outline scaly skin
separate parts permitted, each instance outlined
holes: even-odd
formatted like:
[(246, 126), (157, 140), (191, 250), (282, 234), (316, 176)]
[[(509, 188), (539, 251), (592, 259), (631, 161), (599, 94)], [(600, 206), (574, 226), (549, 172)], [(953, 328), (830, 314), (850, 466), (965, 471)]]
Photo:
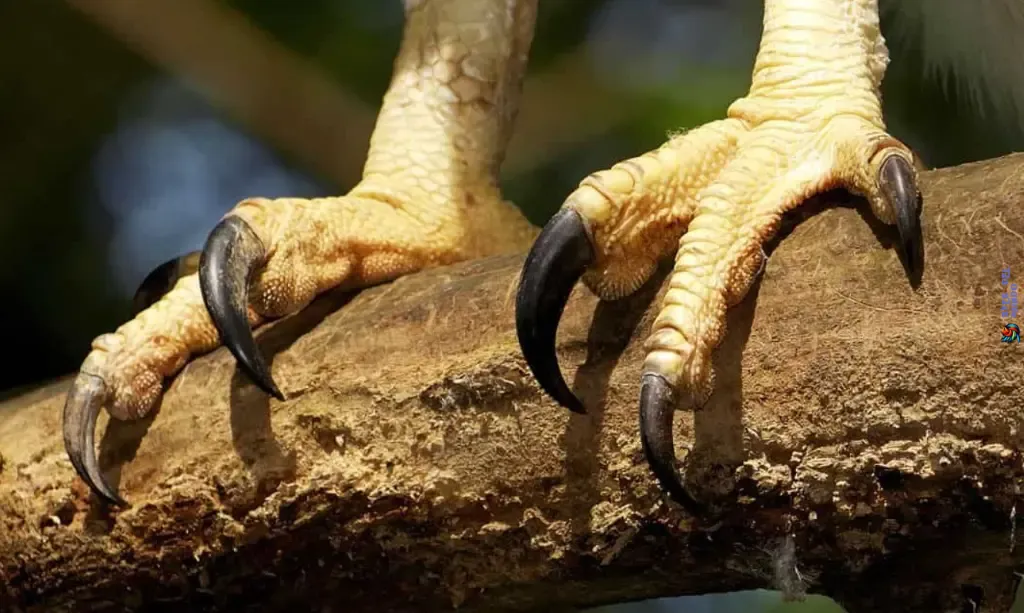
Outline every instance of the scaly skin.
[(766, 0), (763, 35), (749, 93), (729, 106), (727, 118), (676, 137), (656, 151), (587, 177), (538, 239), (524, 270), (516, 311), (521, 344), (539, 381), (559, 402), (578, 412), (582, 406), (562, 380), (554, 356), (554, 326), (547, 312), (557, 320), (572, 285), (586, 266), (583, 281), (603, 299), (617, 299), (634, 291), (651, 275), (657, 261), (678, 247), (668, 290), (646, 346), (641, 404), (641, 431), (644, 447), (655, 474), (672, 497), (695, 513), (704, 509), (683, 488), (674, 461), (671, 418), (678, 394), (693, 408), (704, 404), (713, 390), (712, 352), (725, 334), (726, 309), (743, 299), (764, 262), (762, 245), (776, 233), (781, 216), (818, 192), (840, 187), (864, 196), (882, 222), (899, 224), (912, 278), (920, 274), (922, 263), (914, 154), (886, 132), (881, 111), (880, 87), (889, 57), (879, 28), (877, 0)]
[[(242, 318), (250, 326), (297, 311), (322, 292), (343, 284), (353, 288), (383, 282), (423, 268), (484, 256), (525, 251), (536, 232), (514, 206), (501, 198), (497, 174), (511, 133), (536, 15), (536, 0), (407, 0), (404, 37), (371, 142), (362, 180), (347, 196), (309, 200), (252, 198), (239, 203), (225, 218), (242, 221), (260, 243), (244, 246), (260, 252), (248, 294), (251, 299)], [(137, 419), (151, 412), (162, 394), (164, 380), (178, 372), (191, 357), (217, 348), (222, 337), (205, 304), (199, 273), (181, 277), (172, 290), (114, 332), (96, 338), (65, 405), (65, 443), (77, 471), (99, 496), (113, 503), (125, 503), (104, 481), (96, 465), (93, 435), (96, 414), (103, 405), (115, 419)], [(209, 272), (215, 283), (232, 272), (223, 268)], [(225, 343), (238, 345), (237, 339), (225, 338)]]
[[(587, 177), (541, 234), (527, 257), (517, 302), (517, 327), (525, 356), (542, 386), (569, 409), (584, 410), (559, 374), (553, 346), (557, 321), (572, 286), (580, 276), (601, 298), (615, 299), (632, 293), (650, 276), (658, 261), (676, 251), (676, 268), (647, 346), (641, 402), (641, 439), (656, 476), (672, 497), (695, 512), (703, 509), (684, 489), (674, 463), (671, 420), (678, 389), (699, 407), (712, 391), (711, 352), (723, 337), (726, 308), (742, 299), (763, 264), (762, 244), (776, 232), (781, 215), (819, 191), (840, 186), (865, 196), (881, 220), (898, 225), (909, 270), (916, 278), (922, 265), (916, 184), (911, 151), (884, 132), (879, 89), (888, 57), (879, 29), (876, 0), (765, 0), (765, 28), (749, 94), (731, 105), (726, 118), (673, 138), (657, 150)], [(164, 383), (194, 355), (213, 349), (222, 339), (257, 384), (274, 396), (282, 396), (252, 341), (250, 327), (300, 309), (319, 293), (342, 284), (354, 287), (385, 281), (429, 266), (522, 249), (535, 233), (499, 193), (496, 175), (511, 131), (535, 17), (536, 0), (407, 0), (405, 36), (373, 138), (362, 182), (345, 197), (314, 200), (248, 200), (239, 204), (212, 232), (195, 273), (182, 278), (172, 291), (115, 332), (97, 338), (65, 406), (65, 441), (76, 468), (98, 495), (112, 502), (124, 502), (103, 481), (95, 462), (92, 435), (96, 413), (103, 404), (117, 418), (139, 418), (153, 409)]]

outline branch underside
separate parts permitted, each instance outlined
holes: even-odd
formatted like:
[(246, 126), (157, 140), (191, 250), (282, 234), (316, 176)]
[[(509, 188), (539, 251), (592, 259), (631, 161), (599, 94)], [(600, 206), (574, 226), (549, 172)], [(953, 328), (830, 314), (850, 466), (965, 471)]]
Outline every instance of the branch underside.
[(574, 416), (554, 405), (533, 382), (518, 351), (513, 313), (521, 256), (487, 259), (417, 274), (354, 295), (335, 292), (257, 335), (287, 401), (272, 400), (243, 379), (224, 348), (192, 363), (172, 382), (156, 417), (135, 423), (100, 423), (100, 461), (109, 481), (134, 505), (125, 511), (106, 511), (74, 476), (61, 444), (60, 417), (66, 381), (0, 404), (0, 608), (55, 611), (131, 607), (255, 610), (295, 607), (322, 610), (545, 610), (659, 596), (770, 586), (793, 567), (776, 554), (786, 533), (794, 535), (796, 565), (811, 591), (833, 594), (853, 612), (876, 610), (958, 611), (961, 589), (983, 588), (986, 608), (1010, 596), (1015, 559), (1010, 544), (1015, 482), (1021, 477), (1020, 346), (1000, 343), (1000, 268), (1024, 266), (1024, 154), (922, 175), (927, 273), (918, 292), (910, 290), (891, 244), (896, 235), (851, 207), (830, 208), (800, 223), (771, 256), (759, 285), (730, 314), (728, 335), (715, 356), (717, 391), (703, 411), (676, 418), (676, 441), (689, 488), (717, 510), (703, 523), (664, 503), (643, 458), (636, 421), (643, 343), (657, 304), (657, 283), (624, 301), (600, 304), (582, 287), (570, 298), (559, 332), (559, 361), (590, 414)]

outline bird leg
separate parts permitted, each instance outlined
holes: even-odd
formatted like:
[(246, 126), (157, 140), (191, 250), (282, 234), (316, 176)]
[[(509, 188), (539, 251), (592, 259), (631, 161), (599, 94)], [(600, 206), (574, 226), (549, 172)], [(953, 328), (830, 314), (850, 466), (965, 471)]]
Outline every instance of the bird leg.
[(320, 293), (342, 285), (354, 288), (379, 283), (431, 266), (525, 249), (537, 233), (513, 205), (501, 199), (497, 174), (511, 133), (536, 17), (536, 0), (405, 0), (406, 22), (392, 80), (377, 120), (361, 182), (345, 196), (313, 199), (248, 199), (235, 206), (212, 231), (198, 263), (198, 273), (185, 274), (159, 300), (155, 297), (173, 276), (196, 269), (194, 258), (170, 263), (152, 275), (137, 300), (144, 309), (114, 332), (97, 337), (68, 395), (64, 410), (64, 443), (77, 472), (99, 497), (115, 504), (126, 503), (106, 482), (98, 467), (93, 438), (97, 415), (103, 406), (117, 419), (137, 419), (152, 412), (163, 392), (165, 379), (177, 373), (190, 358), (225, 344), (257, 385), (277, 398), (284, 397), (253, 340), (252, 327), (299, 310)]
[(641, 441), (655, 476), (671, 497), (695, 514), (705, 508), (684, 489), (673, 449), (672, 418), (678, 403), (693, 409), (704, 405), (713, 390), (712, 352), (725, 335), (726, 309), (743, 299), (764, 262), (762, 246), (778, 232), (781, 216), (819, 192), (841, 187), (866, 198), (877, 218), (898, 228), (902, 258), (915, 286), (923, 270), (919, 195), (912, 151), (886, 132), (882, 116), (880, 88), (889, 56), (879, 28), (877, 0), (765, 0), (763, 35), (748, 94), (728, 107), (727, 118), (674, 137), (657, 150), (586, 177), (542, 231), (525, 262), (517, 303), (517, 329), (524, 354), (539, 383), (561, 404), (577, 412), (584, 408), (561, 377), (555, 355), (555, 330), (570, 289), (580, 277), (602, 299), (617, 299), (632, 293), (652, 274), (657, 260), (675, 251), (675, 263), (661, 307), (647, 342), (640, 397)]

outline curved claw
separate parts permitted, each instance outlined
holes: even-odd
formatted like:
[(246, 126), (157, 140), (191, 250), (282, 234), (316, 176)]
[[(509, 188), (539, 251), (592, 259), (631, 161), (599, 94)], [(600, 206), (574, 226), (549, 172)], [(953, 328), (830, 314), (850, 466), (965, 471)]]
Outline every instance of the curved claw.
[(543, 229), (527, 256), (522, 273), (516, 301), (516, 326), (520, 347), (528, 365), (542, 388), (558, 403), (574, 412), (582, 414), (586, 412), (582, 403), (568, 387), (559, 369), (555, 347), (555, 340), (558, 324), (571, 291), (595, 256), (583, 219), (573, 209), (563, 209), (556, 214)]
[(196, 251), (175, 258), (163, 263), (148, 274), (139, 286), (132, 299), (133, 311), (133, 317), (150, 306), (171, 290), (180, 278), (196, 272), (201, 252)]
[(225, 346), (230, 350), (244, 371), (257, 386), (270, 395), (280, 400), (285, 398), (273, 380), (270, 371), (255, 341), (247, 316), (248, 293), (251, 275), (265, 259), (266, 251), (260, 239), (246, 222), (238, 217), (228, 216), (221, 220), (210, 233), (201, 256), (199, 266), (199, 281), (204, 302)]
[(648, 463), (661, 486), (673, 500), (683, 506), (692, 516), (703, 513), (704, 506), (692, 497), (686, 490), (675, 464), (673, 421), (675, 409), (675, 394), (670, 384), (661, 376), (654, 374), (644, 374), (642, 378), (640, 397), (640, 425), (642, 446)]
[(99, 468), (94, 443), (94, 433), (98, 414), (109, 398), (109, 391), (105, 383), (100, 377), (79, 372), (68, 392), (63, 412), (63, 435), (65, 448), (77, 473), (97, 496), (114, 505), (128, 506), (127, 502), (118, 495), (106, 482)]
[(900, 246), (904, 259), (908, 276), (914, 286), (918, 284), (923, 273), (924, 264), (923, 243), (920, 220), (920, 194), (915, 181), (913, 168), (909, 162), (899, 155), (892, 155), (882, 164), (879, 175), (879, 185), (882, 193), (895, 213), (897, 229), (900, 237)]

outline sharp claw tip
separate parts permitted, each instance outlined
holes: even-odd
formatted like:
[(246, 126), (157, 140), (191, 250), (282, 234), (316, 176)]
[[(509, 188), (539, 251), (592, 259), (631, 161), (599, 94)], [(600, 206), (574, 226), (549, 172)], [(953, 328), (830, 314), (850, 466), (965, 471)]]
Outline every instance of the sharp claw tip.
[(267, 393), (276, 399), (280, 401), (284, 401), (285, 397), (276, 384), (271, 380), (268, 386)]
[(242, 218), (227, 216), (210, 233), (201, 256), (199, 266), (200, 286), (204, 302), (224, 345), (230, 350), (245, 373), (262, 391), (282, 401), (284, 396), (275, 383), (255, 341), (248, 319), (247, 308), (250, 276), (255, 268), (263, 262), (266, 254), (264, 246), (252, 228)]
[(558, 324), (572, 289), (594, 257), (593, 248), (584, 222), (577, 212), (568, 208), (560, 211), (548, 222), (531, 249), (524, 264), (516, 300), (516, 323), (518, 340), (528, 366), (545, 392), (562, 406), (577, 414), (587, 414), (583, 404), (567, 385), (558, 366), (555, 343)]
[(68, 392), (63, 413), (63, 435), (66, 452), (76, 472), (96, 496), (109, 503), (119, 506), (126, 507), (130, 505), (114, 491), (105, 480), (99, 467), (94, 446), (94, 434), (96, 422), (99, 413), (109, 396), (109, 392), (105, 382), (101, 377), (85, 373), (79, 373)]
[(913, 165), (900, 155), (892, 155), (882, 163), (879, 179), (880, 186), (896, 216), (896, 224), (900, 239), (899, 244), (900, 258), (911, 286), (916, 289), (920, 284), (923, 276), (924, 264), (923, 242), (920, 219), (921, 209), (921, 197), (916, 183)]
[(582, 401), (574, 394), (570, 394), (570, 396), (559, 401), (562, 406), (572, 412), (581, 415), (586, 415), (587, 411)]
[(641, 440), (646, 459), (659, 484), (671, 500), (681, 505), (692, 515), (699, 515), (705, 511), (705, 506), (692, 497), (686, 489), (675, 465), (674, 439), (672, 430), (675, 407), (675, 391), (664, 377), (653, 373), (645, 373), (641, 380), (640, 418)]
[(909, 266), (906, 272), (911, 288), (915, 290), (919, 289), (923, 279), (923, 270)]
[(101, 493), (94, 488), (93, 490), (101, 500), (113, 506), (124, 508), (130, 508), (131, 506), (128, 502), (116, 493), (111, 490)]
[[(227, 346), (234, 356), (241, 369), (253, 384), (265, 393), (279, 400), (284, 400), (284, 396), (270, 373), (269, 369), (258, 354), (248, 350), (235, 344), (234, 339), (226, 340)], [(251, 343), (255, 348), (255, 341)]]

